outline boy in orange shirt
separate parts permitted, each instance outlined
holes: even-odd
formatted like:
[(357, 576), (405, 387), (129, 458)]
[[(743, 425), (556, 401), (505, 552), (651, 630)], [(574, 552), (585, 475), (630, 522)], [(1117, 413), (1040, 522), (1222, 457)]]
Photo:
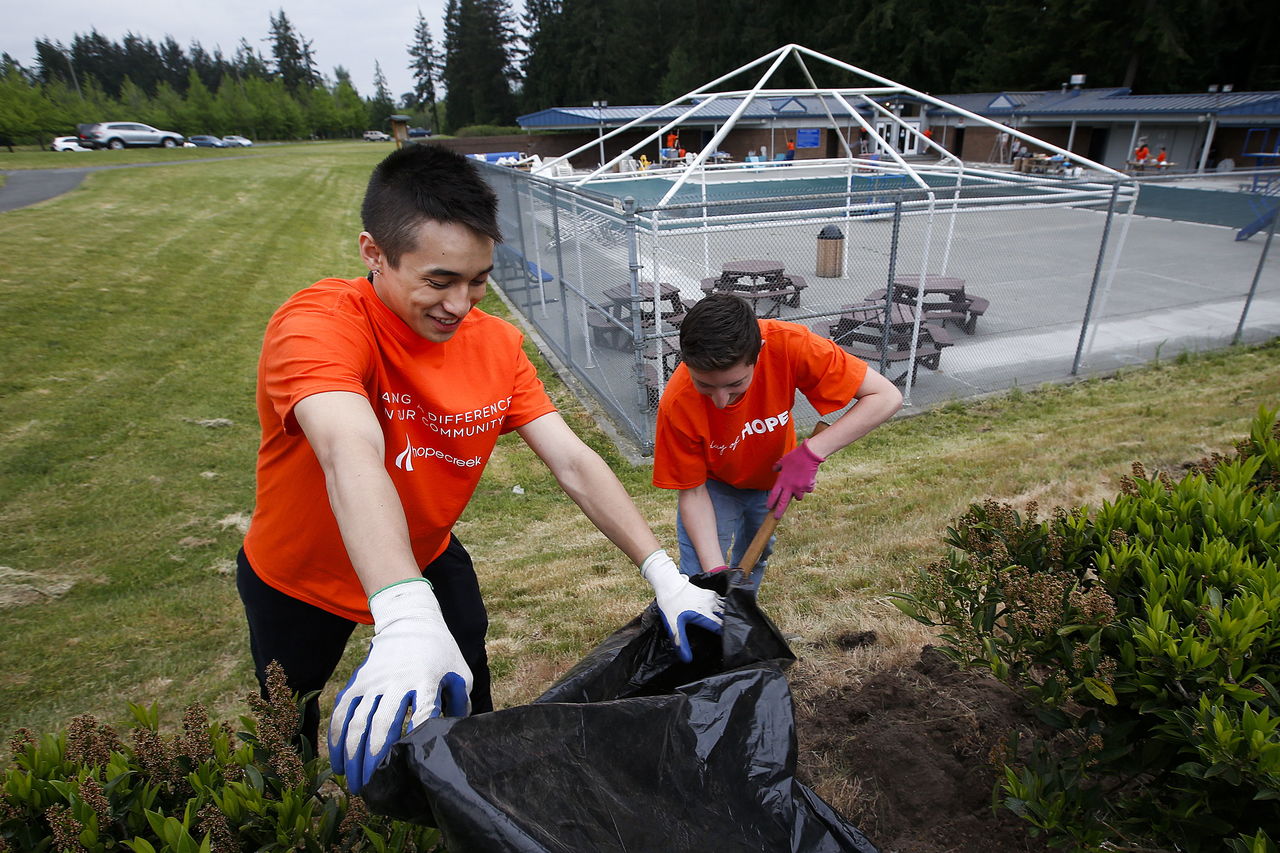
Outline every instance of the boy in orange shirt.
[[(681, 571), (692, 575), (702, 570), (717, 571), (738, 563), (770, 510), (779, 518), (791, 501), (815, 489), (817, 468), (827, 457), (871, 431), (901, 409), (902, 395), (891, 382), (834, 343), (796, 324), (756, 317), (747, 301), (733, 294), (711, 294), (693, 306), (679, 326), (682, 361), (664, 390), (657, 414), (653, 483), (660, 488), (679, 489), (677, 522)], [(856, 403), (823, 432), (797, 447), (791, 412), (797, 390), (804, 394), (821, 416)], [(753, 587), (759, 587), (772, 540), (749, 578)]]
[[(238, 560), (237, 584), (246, 611), (255, 666), (260, 683), (270, 660), (279, 660), (295, 693), (319, 692), (331, 676), (356, 623), (373, 623), (375, 633), (366, 658), (338, 697), (329, 730), (329, 760), (357, 793), (410, 719), (414, 725), (439, 714), (457, 716), (492, 710), (485, 639), (488, 620), (470, 556), (451, 530), (472, 495), (500, 434), (516, 431), (551, 470), (562, 488), (609, 539), (642, 569), (682, 658), (688, 659), (687, 624), (718, 631), (720, 603), (715, 593), (692, 586), (667, 555), (608, 466), (569, 429), (545, 393), (515, 327), (474, 307), (484, 295), (498, 232), (496, 197), (467, 159), (438, 146), (407, 146), (384, 159), (373, 172), (363, 203), (359, 253), (370, 274), (362, 279), (325, 279), (295, 294), (270, 318), (258, 369), (257, 407), (262, 428), (254, 515)], [(319, 704), (313, 697), (305, 708), (301, 734), (313, 747), (318, 736)]]

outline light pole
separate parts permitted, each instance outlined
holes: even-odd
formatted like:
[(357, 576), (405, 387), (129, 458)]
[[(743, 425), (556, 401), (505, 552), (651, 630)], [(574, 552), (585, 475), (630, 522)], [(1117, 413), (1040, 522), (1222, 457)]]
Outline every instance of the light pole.
[(602, 168), (605, 162), (603, 138), (603, 108), (608, 106), (607, 100), (597, 100), (593, 102), (593, 106), (597, 109), (598, 125), (599, 151), (599, 164)]
[(58, 47), (59, 51), (67, 61), (76, 90), (79, 97), (83, 101), (83, 95), (79, 86), (71, 56), (69, 50), (65, 49), (59, 43)]

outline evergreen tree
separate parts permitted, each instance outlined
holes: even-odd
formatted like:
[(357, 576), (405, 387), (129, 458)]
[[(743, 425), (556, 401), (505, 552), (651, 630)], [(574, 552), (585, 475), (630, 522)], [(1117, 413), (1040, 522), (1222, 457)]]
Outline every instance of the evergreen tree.
[(275, 73), (284, 83), (289, 92), (295, 92), (315, 86), (319, 79), (311, 49), (311, 42), (298, 33), (288, 19), (282, 8), (279, 13), (270, 17), (271, 27), (270, 41)]
[(368, 110), (364, 101), (359, 95), (351, 80), (349, 72), (341, 66), (334, 68), (336, 81), (333, 92), (333, 98), (337, 113), (337, 123), (343, 134), (356, 136), (369, 126)]
[(252, 79), (265, 80), (270, 78), (271, 74), (265, 58), (249, 44), (245, 37), (241, 39), (232, 63), (233, 73), (242, 80)]
[(109, 40), (93, 29), (88, 35), (75, 34), (70, 47), (71, 60), (80, 79), (81, 87), (85, 86), (86, 78), (94, 78), (109, 97), (116, 97), (119, 93), (121, 84), (128, 71), (121, 58), (122, 52), (118, 45)]
[[(186, 80), (188, 72), (193, 64), (181, 47), (172, 36), (167, 35), (159, 47), (159, 57), (161, 65), (161, 79), (166, 80), (172, 83), (176, 79)], [(193, 42), (192, 53), (199, 49), (199, 42)], [(205, 85), (210, 85), (207, 79)]]
[(180, 131), (187, 136), (198, 133), (211, 133), (219, 136), (223, 131), (215, 111), (215, 99), (193, 67), (189, 72), (183, 108), (179, 116)]
[(388, 126), (389, 116), (395, 112), (395, 104), (379, 62), (375, 60), (374, 94), (368, 105), (368, 113), (369, 121), (372, 127), (381, 129)]
[(448, 121), (453, 128), (476, 124), (510, 124), (515, 116), (515, 98), (511, 87), (515, 76), (509, 48), (515, 38), (514, 23), (507, 0), (450, 0), (446, 12), (446, 33), (444, 78)]
[(419, 7), (414, 39), (407, 49), (411, 59), (409, 67), (414, 73), (413, 106), (428, 109), (431, 115), (431, 124), (433, 131), (440, 128), (436, 83), (441, 69), (441, 58), (437, 55), (429, 26)]
[(37, 39), (35, 43), (36, 61), (35, 77), (41, 82), (47, 84), (62, 80), (73, 87), (75, 79), (73, 60), (68, 50), (61, 43)]
[(218, 114), (222, 116), (228, 130), (252, 138), (258, 138), (258, 130), (255, 111), (246, 94), (244, 83), (229, 76), (225, 76), (217, 91), (215, 101)]
[[(125, 74), (146, 92), (152, 93), (165, 77), (164, 64), (159, 51), (152, 40), (128, 31), (124, 37), (119, 47), (119, 60), (121, 64), (121, 85)], [(185, 89), (185, 74), (180, 89)]]

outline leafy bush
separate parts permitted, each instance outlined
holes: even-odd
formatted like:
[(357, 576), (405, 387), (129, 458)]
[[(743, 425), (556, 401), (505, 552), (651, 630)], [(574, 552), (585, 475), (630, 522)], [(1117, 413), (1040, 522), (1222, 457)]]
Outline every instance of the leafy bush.
[(453, 135), (457, 137), (480, 137), (524, 135), (524, 129), (518, 126), (480, 125), (470, 125), (455, 130)]
[(87, 715), (75, 718), (66, 731), (38, 738), (22, 729), (10, 739), (12, 766), (3, 774), (0, 790), (0, 851), (132, 851), (136, 853), (226, 853), (230, 851), (425, 851), (439, 848), (437, 831), (370, 815), (359, 797), (349, 796), (332, 778), (327, 758), (315, 758), (294, 746), (300, 714), (285, 685), (282, 671), (273, 664), (269, 673), (268, 700), (249, 698), (253, 714), (240, 718), (245, 730), (237, 733), (230, 724), (210, 722), (204, 709), (196, 704), (186, 709), (180, 734), (161, 735), (157, 709), (129, 705), (136, 724), (126, 745), (112, 728)]
[(993, 500), (972, 507), (947, 530), (948, 557), (927, 567), (913, 591), (894, 597), (901, 610), (925, 624), (941, 626), (947, 653), (962, 663), (987, 667), (997, 676), (1024, 691), (1055, 735), (1035, 743), (1014, 744), (997, 797), (1056, 845), (1085, 849), (1116, 849), (1120, 843), (1183, 850), (1275, 851), (1280, 827), (1280, 574), (1280, 430), (1274, 411), (1261, 410), (1234, 454), (1201, 460), (1177, 483), (1163, 473), (1151, 478), (1138, 463), (1115, 499), (1094, 512), (1058, 509), (1042, 520), (1033, 504), (1024, 516)]

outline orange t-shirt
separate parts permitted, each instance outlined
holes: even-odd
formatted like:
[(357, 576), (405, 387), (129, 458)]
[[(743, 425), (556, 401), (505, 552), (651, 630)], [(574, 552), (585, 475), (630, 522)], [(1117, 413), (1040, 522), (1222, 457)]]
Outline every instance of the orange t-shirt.
[(866, 377), (867, 364), (802, 326), (778, 320), (763, 319), (759, 321), (763, 343), (750, 384), (741, 399), (723, 409), (717, 409), (709, 398), (696, 391), (684, 363), (677, 367), (665, 389), (658, 409), (654, 455), (653, 484), (659, 488), (684, 489), (696, 487), (711, 478), (742, 489), (771, 489), (777, 476), (771, 467), (796, 444), (791, 412), (798, 389), (822, 416), (843, 407), (851, 401)]
[(451, 529), (471, 497), (500, 434), (507, 433), (555, 410), (522, 347), (522, 334), (508, 322), (472, 308), (449, 341), (436, 344), (417, 335), (382, 302), (367, 279), (326, 279), (293, 295), (269, 320), (258, 369), (257, 407), (262, 430), (257, 469), (256, 505), (244, 546), (250, 562), (265, 582), (289, 595), (351, 620), (371, 623), (366, 595), (351, 563), (330, 506), (323, 471), (295, 419), (294, 407), (301, 399), (320, 392), (350, 391), (367, 397), (385, 434), (385, 465), (403, 505), (415, 558), (424, 567), (446, 549)]

